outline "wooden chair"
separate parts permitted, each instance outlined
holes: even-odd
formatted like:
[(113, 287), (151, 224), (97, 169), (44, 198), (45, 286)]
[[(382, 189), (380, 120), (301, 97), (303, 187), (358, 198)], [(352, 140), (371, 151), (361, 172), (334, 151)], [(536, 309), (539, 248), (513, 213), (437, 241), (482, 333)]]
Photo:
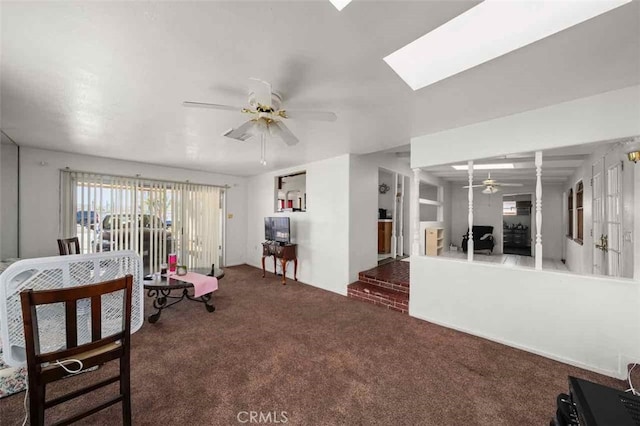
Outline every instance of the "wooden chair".
[[(58, 239), (57, 242), (58, 242), (59, 254), (61, 255), (80, 254), (80, 248), (79, 239), (77, 236), (72, 238), (62, 239)], [(75, 247), (75, 251), (71, 250)]]
[[(82, 419), (114, 404), (122, 402), (122, 416), (124, 425), (131, 425), (130, 370), (130, 334), (132, 295), (132, 276), (128, 275), (122, 278), (101, 283), (58, 290), (49, 290), (39, 291), (27, 290), (20, 293), (24, 327), (28, 373), (29, 412), (31, 425), (44, 425), (45, 410), (115, 382), (120, 381), (120, 390), (118, 396), (79, 414), (74, 415), (58, 423), (66, 425)], [(45, 397), (46, 385), (70, 375), (57, 361), (81, 360), (83, 370), (119, 359), (119, 374), (97, 383), (47, 401)], [(65, 310), (66, 338), (66, 348), (52, 352), (40, 353), (40, 346), (36, 306), (63, 302)], [(102, 295), (112, 293), (124, 289), (122, 331), (106, 337), (102, 337)], [(91, 342), (78, 345), (77, 300), (91, 298)], [(77, 369), (76, 364), (66, 363), (67, 369)]]

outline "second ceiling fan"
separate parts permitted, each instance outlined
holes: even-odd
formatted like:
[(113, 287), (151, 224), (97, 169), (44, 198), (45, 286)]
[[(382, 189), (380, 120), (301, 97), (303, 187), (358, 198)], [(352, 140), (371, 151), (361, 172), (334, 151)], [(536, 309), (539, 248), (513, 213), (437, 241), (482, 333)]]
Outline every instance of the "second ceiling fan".
[[(472, 184), (471, 188), (482, 187), (486, 188), (481, 193), (488, 194), (493, 194), (499, 191), (499, 187), (522, 187), (524, 184), (512, 183), (502, 183), (492, 179), (490, 173), (488, 173), (488, 178), (481, 183), (483, 184), (473, 185)], [(462, 187), (468, 189), (470, 186), (469, 185)]]

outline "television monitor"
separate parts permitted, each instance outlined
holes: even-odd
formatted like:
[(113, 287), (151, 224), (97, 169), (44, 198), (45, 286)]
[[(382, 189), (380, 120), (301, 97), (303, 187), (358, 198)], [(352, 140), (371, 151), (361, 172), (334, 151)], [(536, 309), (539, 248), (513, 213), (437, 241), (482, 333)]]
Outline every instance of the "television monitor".
[(289, 217), (266, 217), (265, 220), (265, 239), (268, 241), (272, 241), (289, 244), (290, 242), (290, 222)]

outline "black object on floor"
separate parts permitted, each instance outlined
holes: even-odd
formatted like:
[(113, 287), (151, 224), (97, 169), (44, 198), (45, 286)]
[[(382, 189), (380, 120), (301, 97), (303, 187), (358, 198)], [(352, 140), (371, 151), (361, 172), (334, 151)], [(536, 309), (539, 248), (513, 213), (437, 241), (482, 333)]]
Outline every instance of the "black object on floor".
[(503, 249), (503, 253), (505, 254), (509, 254), (525, 256), (531, 256), (531, 247), (522, 247), (504, 246)]
[(569, 376), (570, 403), (566, 399), (566, 395), (562, 394), (558, 396), (557, 402), (558, 408), (556, 419), (557, 424), (589, 426), (606, 426), (610, 425), (625, 426), (640, 426), (640, 398), (630, 393), (598, 384), (585, 380)]

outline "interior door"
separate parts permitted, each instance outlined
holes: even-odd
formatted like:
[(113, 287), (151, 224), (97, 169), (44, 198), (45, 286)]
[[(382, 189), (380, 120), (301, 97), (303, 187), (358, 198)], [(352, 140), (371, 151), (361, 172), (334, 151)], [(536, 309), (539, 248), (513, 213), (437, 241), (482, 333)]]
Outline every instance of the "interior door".
[(606, 198), (605, 212), (606, 224), (606, 248), (605, 253), (607, 268), (607, 275), (619, 277), (621, 273), (622, 235), (622, 164), (612, 155), (605, 157), (606, 177), (606, 190), (605, 194)]
[(592, 222), (593, 248), (593, 274), (602, 275), (606, 275), (605, 264), (605, 253), (602, 245), (605, 232), (604, 225), (605, 221), (604, 190), (604, 159), (601, 159), (592, 165)]
[(610, 154), (596, 162), (593, 166), (593, 273), (601, 275), (620, 276), (621, 272), (622, 230), (622, 165), (614, 155)]

